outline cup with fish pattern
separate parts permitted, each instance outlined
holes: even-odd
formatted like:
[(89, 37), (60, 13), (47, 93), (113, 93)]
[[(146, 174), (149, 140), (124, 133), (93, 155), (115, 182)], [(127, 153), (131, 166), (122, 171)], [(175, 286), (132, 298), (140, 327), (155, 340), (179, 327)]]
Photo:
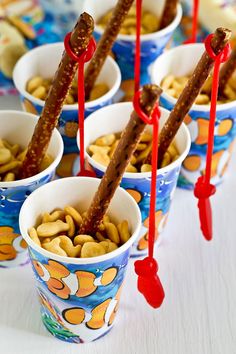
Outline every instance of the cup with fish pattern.
[[(63, 152), (63, 142), (60, 133), (55, 129), (53, 133), (51, 141), (49, 145), (48, 152), (54, 159), (50, 166), (41, 172), (34, 176), (29, 178), (8, 182), (0, 181), (0, 268), (7, 268), (19, 266), (26, 264), (29, 260), (27, 250), (27, 246), (20, 233), (19, 224), (19, 212), (22, 205), (26, 198), (36, 189), (52, 180), (55, 174), (55, 170), (61, 159)], [(0, 138), (5, 139), (10, 143), (14, 144), (18, 144), (22, 147), (27, 147), (33, 133), (38, 117), (32, 114), (18, 111), (0, 111)]]
[[(13, 74), (13, 81), (20, 95), (22, 107), (25, 111), (35, 114), (40, 115), (44, 106), (45, 101), (35, 97), (26, 90), (27, 83), (32, 77), (39, 76), (46, 78), (53, 78), (61, 59), (64, 48), (64, 43), (55, 43), (40, 46), (28, 52), (20, 58), (15, 67)], [(85, 103), (85, 118), (91, 113), (104, 106), (111, 104), (115, 96), (119, 89), (121, 81), (121, 76), (119, 68), (115, 61), (109, 56), (108, 56), (97, 80), (96, 83), (103, 83), (107, 85), (109, 90), (99, 98)], [(78, 150), (76, 142), (76, 136), (78, 128), (78, 103), (72, 104), (64, 104), (62, 110), (59, 120), (58, 127), (64, 141), (65, 153), (78, 153)]]
[[(179, 130), (175, 140), (175, 144), (179, 152), (179, 157), (167, 166), (158, 170), (157, 184), (156, 215), (156, 245), (160, 244), (162, 239), (161, 234), (166, 223), (172, 199), (173, 198), (181, 164), (187, 155), (190, 147), (190, 138), (189, 133), (184, 123)], [(150, 192), (151, 172), (141, 172), (135, 173), (125, 172), (121, 181), (121, 185), (134, 199), (137, 203), (140, 209), (142, 217), (142, 226), (140, 232), (139, 237), (134, 244), (132, 250), (132, 256), (139, 256), (147, 254), (148, 242), (147, 234), (149, 222)], [(126, 102), (124, 103), (118, 103), (101, 109), (92, 114), (85, 122), (85, 146), (86, 150), (96, 139), (104, 135), (123, 131), (127, 124), (133, 109), (132, 103)], [(87, 161), (100, 179), (106, 170), (106, 167), (96, 161), (86, 152)], [(162, 127), (170, 112), (160, 107), (161, 111), (160, 125)], [(152, 127), (148, 125), (147, 129), (152, 133)], [(79, 134), (78, 137), (78, 144), (79, 142)]]
[[(185, 122), (189, 130), (191, 138), (191, 147), (188, 155), (184, 161), (180, 172), (180, 176), (178, 182), (178, 186), (187, 189), (193, 189), (194, 185), (198, 178), (205, 173), (206, 154), (207, 150), (209, 121), (210, 111), (210, 104), (204, 105), (194, 104), (185, 119)], [(215, 130), (214, 147), (212, 160), (211, 179), (211, 183), (216, 185), (222, 182), (226, 170), (231, 156), (236, 133), (236, 100), (228, 103), (221, 104), (217, 104)], [(150, 69), (153, 82), (159, 85), (166, 76), (171, 74), (178, 77), (185, 76), (192, 73), (205, 49), (204, 44), (189, 44), (174, 48), (162, 54), (155, 62)], [(164, 91), (160, 99), (161, 104), (167, 109), (171, 110), (175, 104), (177, 100)]]
[(27, 233), (28, 229), (35, 225), (37, 219), (43, 212), (67, 205), (72, 205), (82, 212), (87, 210), (100, 182), (98, 178), (78, 177), (70, 177), (51, 182), (31, 194), (22, 207), (20, 215), (20, 229), (24, 239), (28, 245), (31, 262), (35, 277), (41, 308), (42, 321), (49, 332), (59, 339), (72, 343), (81, 343), (94, 341), (110, 331), (118, 308), (121, 290), (127, 268), (131, 247), (138, 235), (141, 224), (141, 218), (139, 209), (131, 196), (121, 188), (117, 189), (108, 209), (108, 215), (117, 222), (128, 220), (131, 236), (129, 240), (114, 251), (101, 256), (89, 258), (75, 258), (63, 257), (47, 251), (34, 243)]

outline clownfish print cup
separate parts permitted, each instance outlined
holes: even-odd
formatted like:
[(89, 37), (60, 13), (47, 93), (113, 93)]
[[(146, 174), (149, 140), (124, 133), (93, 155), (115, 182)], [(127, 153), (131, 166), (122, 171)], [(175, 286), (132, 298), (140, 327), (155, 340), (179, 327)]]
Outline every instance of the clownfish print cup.
[[(31, 50), (21, 57), (14, 68), (13, 79), (15, 85), (20, 95), (22, 107), (25, 111), (38, 115), (40, 115), (44, 106), (45, 101), (34, 96), (26, 90), (27, 84), (29, 80), (35, 77), (41, 77), (47, 79), (53, 78), (61, 59), (64, 49), (64, 43), (60, 42), (60, 43), (49, 44), (43, 45)], [(121, 81), (121, 75), (120, 70), (116, 62), (109, 56), (108, 56), (100, 73), (96, 82), (98, 84), (105, 84), (109, 90), (100, 97), (85, 103), (85, 118), (91, 113), (104, 106), (111, 104), (115, 96), (119, 89)], [(66, 154), (73, 153), (78, 153), (76, 138), (78, 127), (78, 103), (71, 104), (64, 104), (61, 113), (58, 124), (58, 129), (62, 136), (64, 144), (64, 151)]]
[[(178, 182), (178, 186), (187, 189), (193, 189), (198, 178), (205, 173), (206, 156), (208, 139), (208, 134), (210, 110), (210, 105), (204, 105), (194, 104), (185, 119), (185, 122), (189, 130), (191, 138), (191, 146), (190, 151), (183, 163)], [(214, 146), (212, 161), (211, 176), (211, 183), (215, 185), (219, 184), (222, 180), (230, 159), (236, 134), (236, 100), (228, 103), (221, 104), (217, 104), (216, 111), (216, 116)], [(160, 85), (163, 79), (169, 75), (173, 75), (177, 77), (186, 76), (192, 73), (205, 49), (204, 44), (189, 44), (174, 48), (162, 54), (150, 68), (152, 82)], [(175, 104), (177, 100), (166, 92), (163, 91), (160, 100), (161, 104), (167, 109), (171, 110)]]
[[(173, 198), (181, 164), (187, 155), (190, 147), (190, 138), (189, 133), (185, 125), (183, 124), (176, 135), (175, 144), (179, 153), (179, 157), (173, 162), (157, 171), (157, 184), (156, 188), (157, 192), (156, 207), (156, 245), (159, 245), (161, 241), (161, 235), (167, 220), (172, 198)], [(147, 254), (148, 244), (148, 232), (149, 218), (150, 196), (151, 172), (136, 172), (138, 173), (125, 172), (121, 181), (121, 185), (134, 199), (137, 203), (140, 209), (142, 217), (142, 225), (139, 236), (132, 248), (132, 256), (139, 256)], [(131, 113), (133, 109), (132, 103), (127, 102), (125, 103), (118, 103), (101, 109), (92, 114), (85, 122), (85, 149), (88, 150), (89, 145), (93, 144), (96, 139), (107, 134), (119, 133), (124, 130), (130, 118)], [(86, 152), (88, 162), (95, 172), (98, 177), (102, 177), (106, 169), (104, 165), (96, 161)], [(160, 127), (162, 127), (170, 112), (160, 107), (161, 112)], [(152, 127), (148, 125), (147, 130), (152, 134)], [(79, 133), (77, 136), (79, 145)]]
[[(62, 157), (63, 151), (63, 142), (60, 133), (55, 129), (52, 136), (47, 153), (52, 156), (53, 162), (45, 169), (34, 176), (20, 180), (10, 181), (0, 181), (0, 268), (7, 268), (19, 266), (26, 264), (29, 260), (27, 249), (27, 245), (20, 234), (19, 225), (19, 212), (22, 205), (25, 200), (34, 190), (51, 181), (55, 174), (56, 169)], [(28, 113), (17, 111), (0, 111), (0, 139), (6, 140), (10, 144), (14, 145), (18, 144), (23, 149), (28, 146), (38, 120), (37, 116)], [(0, 165), (0, 169), (4, 165)]]
[(28, 229), (37, 224), (37, 219), (42, 213), (70, 205), (78, 209), (81, 213), (87, 210), (97, 190), (100, 180), (96, 178), (80, 177), (70, 177), (51, 182), (30, 195), (22, 207), (20, 214), (20, 229), (23, 237), (28, 246), (31, 261), (36, 281), (36, 286), (40, 302), (42, 321), (49, 332), (57, 338), (70, 343), (81, 343), (94, 341), (109, 332), (112, 327), (118, 308), (121, 291), (132, 245), (138, 235), (141, 224), (141, 218), (139, 208), (130, 195), (121, 188), (117, 189), (109, 207), (107, 214), (116, 222), (127, 220), (130, 230), (131, 236), (129, 240), (114, 251), (97, 257), (87, 258), (73, 258), (61, 256), (50, 252), (39, 246), (28, 236)]

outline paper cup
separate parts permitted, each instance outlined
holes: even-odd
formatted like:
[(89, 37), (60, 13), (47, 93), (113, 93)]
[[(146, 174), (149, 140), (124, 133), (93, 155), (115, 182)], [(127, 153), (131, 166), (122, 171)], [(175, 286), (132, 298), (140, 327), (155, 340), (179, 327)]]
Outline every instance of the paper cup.
[[(141, 35), (141, 65), (142, 71), (141, 75), (143, 79), (142, 81), (148, 81), (147, 74), (147, 67), (160, 55), (170, 39), (172, 37), (173, 33), (179, 24), (182, 16), (182, 10), (181, 5), (178, 5), (176, 17), (167, 27), (157, 32)], [(135, 35), (127, 35), (119, 34), (114, 44), (113, 51), (122, 73), (122, 77), (124, 80), (134, 78), (134, 61), (136, 37)], [(98, 1), (91, 0), (87, 0), (83, 8), (92, 15), (96, 23), (108, 11), (116, 6), (117, 0), (102, 0)], [(154, 13), (159, 19), (162, 13), (165, 0), (155, 1), (157, 0), (143, 0), (143, 7), (153, 13)], [(104, 30), (99, 26), (95, 25), (95, 37), (99, 40)]]
[[(175, 139), (175, 142), (180, 154), (179, 158), (168, 166), (158, 170), (157, 184), (156, 217), (156, 245), (162, 241), (159, 235), (163, 230), (166, 223), (171, 201), (173, 197), (181, 164), (188, 152), (190, 147), (190, 137), (187, 129), (183, 123)], [(99, 137), (111, 133), (115, 133), (123, 131), (127, 124), (133, 108), (131, 103), (118, 103), (99, 110), (91, 115), (85, 122), (85, 149)], [(138, 204), (142, 217), (142, 227), (139, 236), (132, 249), (132, 256), (139, 256), (147, 253), (147, 249), (148, 245), (147, 236), (149, 217), (150, 195), (151, 172), (145, 173), (125, 173), (121, 182), (121, 187), (125, 188), (133, 197)], [(86, 153), (88, 161), (96, 173), (97, 177), (102, 177), (105, 171), (106, 167), (96, 162)], [(161, 127), (169, 115), (169, 111), (161, 108), (161, 114), (160, 125)], [(147, 128), (152, 132), (152, 127), (150, 126)], [(78, 144), (79, 142), (79, 134), (78, 136)]]
[[(64, 48), (64, 43), (56, 43), (52, 44), (43, 45), (30, 51), (23, 56), (17, 63), (14, 70), (13, 75), (14, 84), (19, 92), (23, 109), (28, 112), (40, 115), (44, 106), (45, 102), (33, 96), (26, 91), (26, 85), (28, 80), (34, 76), (41, 76), (45, 78), (53, 78), (60, 62)], [(109, 56), (106, 61), (100, 74), (97, 81), (99, 83), (106, 83), (110, 89), (106, 94), (96, 100), (85, 103), (85, 117), (100, 108), (107, 105), (111, 104), (115, 95), (119, 89), (121, 81), (121, 76), (119, 68), (115, 61)], [(78, 103), (70, 105), (64, 105), (62, 111), (59, 121), (58, 128), (63, 138), (65, 149), (65, 153), (69, 153), (78, 152), (76, 141), (76, 136), (78, 128)]]
[[(205, 168), (210, 110), (210, 105), (198, 105), (194, 104), (185, 119), (187, 125), (191, 136), (191, 146), (190, 151), (182, 166), (178, 183), (179, 186), (188, 189), (192, 189), (199, 176), (204, 175)], [(234, 141), (236, 133), (236, 100), (229, 103), (217, 105), (215, 129), (215, 134), (213, 155), (211, 175), (211, 183), (215, 185), (219, 184), (222, 180), (231, 156)], [(151, 67), (151, 73), (152, 83), (160, 84), (163, 78), (170, 74), (177, 76), (183, 76), (192, 73), (204, 51), (204, 44), (190, 44), (177, 47), (162, 54)], [(175, 104), (177, 100), (166, 93), (164, 91), (161, 96), (161, 104), (166, 108), (171, 110)]]
[[(53, 133), (48, 152), (54, 159), (53, 163), (45, 170), (32, 177), (20, 180), (9, 182), (4, 182), (0, 181), (0, 267), (7, 268), (23, 265), (28, 262), (28, 254), (26, 248), (27, 246), (20, 234), (19, 225), (19, 212), (22, 205), (26, 198), (36, 189), (50, 181), (54, 176), (56, 168), (60, 161), (63, 153), (63, 142), (59, 133), (56, 129)], [(27, 146), (33, 133), (38, 117), (31, 114), (18, 111), (0, 111), (0, 138), (5, 139), (13, 144), (18, 144), (23, 147)]]
[(31, 194), (22, 207), (20, 214), (20, 228), (24, 239), (28, 245), (31, 260), (36, 280), (36, 285), (41, 305), (41, 314), (43, 323), (50, 333), (57, 338), (67, 342), (76, 343), (90, 342), (106, 334), (112, 327), (119, 302), (120, 293), (126, 270), (132, 244), (138, 236), (141, 223), (140, 212), (135, 202), (125, 190), (118, 188), (111, 202), (108, 212), (114, 220), (118, 222), (126, 219), (128, 221), (132, 236), (127, 242), (113, 252), (95, 258), (71, 258), (59, 256), (43, 249), (36, 245), (28, 235), (27, 230), (37, 223), (37, 219), (43, 212), (70, 205), (77, 207), (82, 212), (87, 210), (101, 180), (85, 177), (71, 177), (52, 182)]

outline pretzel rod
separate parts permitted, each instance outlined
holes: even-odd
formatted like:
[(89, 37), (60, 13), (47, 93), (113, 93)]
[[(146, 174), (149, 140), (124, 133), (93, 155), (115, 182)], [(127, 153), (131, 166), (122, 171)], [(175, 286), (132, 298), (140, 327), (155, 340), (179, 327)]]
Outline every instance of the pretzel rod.
[(164, 9), (162, 15), (160, 22), (160, 25), (159, 30), (160, 30), (168, 26), (174, 19), (176, 15), (177, 11), (178, 0), (166, 0), (165, 3)]
[[(113, 155), (92, 202), (89, 209), (88, 208), (87, 216), (83, 221), (80, 231), (80, 234), (94, 234), (97, 230), (104, 216), (115, 191), (119, 184), (127, 166), (133, 153), (134, 152), (146, 125), (139, 117), (135, 111), (133, 111), (129, 121), (123, 133), (119, 143)], [(140, 99), (140, 107), (149, 117), (154, 107), (154, 106), (162, 91), (157, 85), (144, 85)]]
[(224, 93), (225, 88), (228, 81), (230, 79), (236, 68), (236, 46), (235, 46), (232, 51), (230, 57), (226, 63), (221, 67), (219, 81), (218, 97), (223, 97), (225, 96)]
[(104, 32), (98, 43), (97, 48), (94, 55), (89, 64), (85, 72), (85, 95), (86, 99), (88, 99), (91, 91), (96, 80), (110, 51), (111, 51), (113, 45), (119, 33), (122, 24), (125, 19), (128, 12), (133, 4), (134, 0), (119, 0), (115, 8), (114, 9), (112, 17), (108, 23)]
[[(165, 123), (160, 133), (159, 139), (158, 160), (158, 165), (160, 166), (163, 159), (164, 155), (174, 138), (184, 119), (186, 115), (189, 111), (199, 93), (211, 70), (214, 64), (214, 60), (210, 57), (206, 51), (205, 51), (202, 56), (195, 69), (193, 73), (189, 79), (183, 91), (177, 101), (170, 114), (168, 119)], [(222, 28), (218, 28), (215, 32), (211, 42), (212, 49), (217, 56), (229, 41), (231, 35), (231, 31), (227, 29)], [(146, 163), (150, 163), (151, 159), (151, 152), (145, 162)]]
[[(52, 84), (45, 102), (45, 104), (40, 117), (36, 126), (30, 143), (29, 144), (27, 153), (22, 165), (21, 178), (25, 178), (30, 177), (38, 173), (40, 164), (46, 152), (54, 129), (57, 125), (58, 121), (63, 105), (65, 99), (70, 87), (78, 66), (77, 62), (72, 60), (64, 50), (62, 58), (57, 71), (55, 74)], [(91, 16), (84, 12), (80, 17), (71, 35), (70, 43), (72, 49), (77, 56), (81, 55), (87, 47), (91, 38), (94, 27), (94, 22)]]

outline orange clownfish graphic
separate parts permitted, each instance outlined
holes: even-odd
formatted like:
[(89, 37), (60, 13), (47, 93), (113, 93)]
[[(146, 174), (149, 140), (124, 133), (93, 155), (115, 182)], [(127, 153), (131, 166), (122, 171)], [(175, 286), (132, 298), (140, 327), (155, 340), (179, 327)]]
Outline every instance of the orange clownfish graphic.
[(118, 272), (117, 267), (112, 267), (107, 269), (103, 272), (101, 276), (97, 277), (94, 273), (86, 271), (76, 271), (75, 273), (71, 273), (65, 266), (58, 262), (53, 260), (49, 260), (47, 264), (43, 264), (37, 261), (33, 261), (33, 263), (35, 270), (41, 279), (46, 282), (48, 289), (54, 294), (63, 299), (69, 299), (70, 295), (74, 295), (81, 298), (88, 296), (94, 293), (99, 286), (105, 286), (111, 284), (116, 277)]
[[(149, 217), (144, 220), (144, 221), (142, 225), (140, 233), (141, 237), (140, 237), (137, 245), (137, 249), (138, 251), (142, 251), (148, 248), (148, 235), (149, 221)], [(166, 223), (168, 214), (164, 214), (162, 210), (158, 210), (157, 212), (156, 210), (155, 216), (156, 224), (155, 241), (157, 240), (159, 235), (162, 231)], [(137, 203), (138, 204), (142, 200), (143, 196), (140, 192), (134, 189), (126, 189), (126, 190), (134, 199)]]
[[(195, 183), (199, 177), (205, 173), (205, 159), (198, 155), (190, 155), (183, 161), (183, 166), (181, 172), (184, 177), (187, 178), (190, 182)], [(228, 150), (221, 150), (213, 154), (212, 157), (211, 178), (215, 180), (213, 181), (217, 184), (217, 180), (221, 178), (224, 174), (227, 168), (230, 157), (232, 153), (233, 145), (233, 141)]]
[[(155, 221), (156, 219), (155, 228), (156, 228), (155, 233), (155, 241), (157, 240), (160, 233), (164, 227), (167, 221), (167, 218), (168, 214), (163, 214), (162, 210), (158, 210), (155, 214)], [(140, 251), (144, 250), (148, 248), (148, 231), (147, 231), (149, 227), (149, 216), (148, 218), (144, 220), (142, 230), (145, 226), (146, 230), (146, 232), (139, 240), (137, 248)]]
[(101, 329), (105, 325), (111, 326), (114, 320), (118, 308), (121, 290), (121, 286), (116, 294), (114, 299), (110, 298), (107, 299), (95, 307), (89, 312), (84, 310), (83, 308), (77, 307), (66, 309), (62, 312), (62, 316), (65, 321), (69, 324), (73, 326), (84, 324), (88, 328), (93, 330), (97, 330)]
[(14, 233), (14, 229), (12, 227), (6, 226), (0, 226), (0, 262), (3, 261), (9, 261), (14, 260), (17, 256), (18, 252), (22, 252), (27, 248), (27, 244), (26, 243), (19, 234)]
[[(191, 141), (197, 145), (203, 145), (208, 143), (208, 138), (209, 120), (205, 118), (197, 118), (196, 120), (192, 120), (190, 116), (188, 115), (187, 114), (184, 121), (190, 131)], [(233, 127), (233, 121), (234, 120), (226, 118), (228, 119), (223, 119), (215, 128), (215, 136), (222, 137), (226, 136), (230, 132)]]

